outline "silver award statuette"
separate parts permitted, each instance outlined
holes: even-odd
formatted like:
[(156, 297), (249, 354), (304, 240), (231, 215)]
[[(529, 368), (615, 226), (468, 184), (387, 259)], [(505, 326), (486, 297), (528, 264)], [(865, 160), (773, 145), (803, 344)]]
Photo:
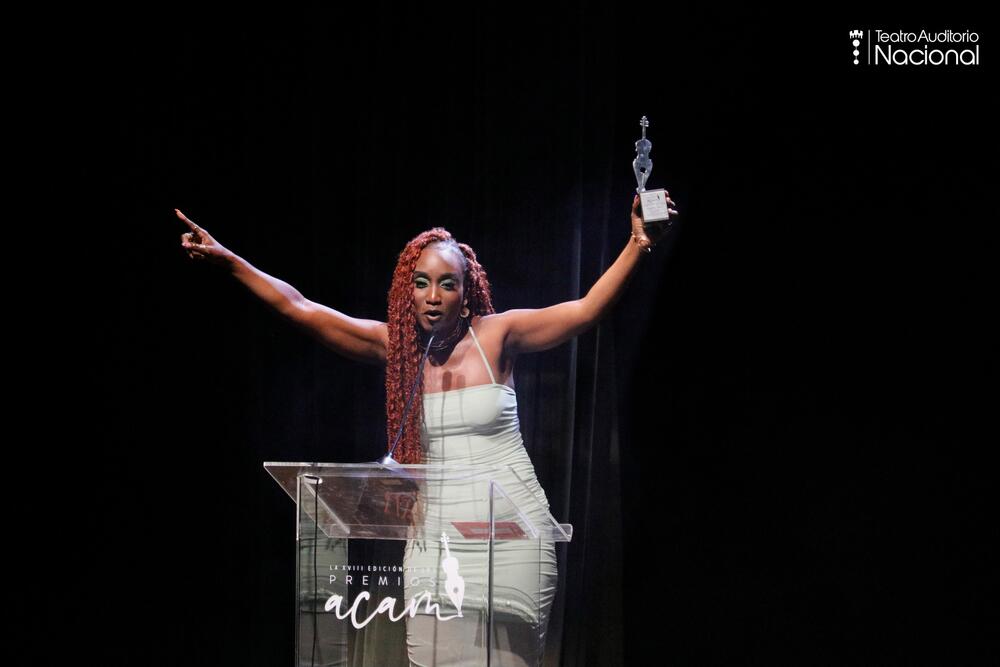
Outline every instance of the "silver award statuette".
[(649, 156), (653, 145), (646, 137), (646, 129), (650, 123), (644, 115), (640, 121), (642, 136), (635, 144), (637, 155), (633, 162), (633, 168), (637, 182), (637, 192), (640, 198), (640, 212), (645, 224), (669, 220), (669, 213), (665, 189), (646, 190), (645, 185), (652, 171), (653, 163)]

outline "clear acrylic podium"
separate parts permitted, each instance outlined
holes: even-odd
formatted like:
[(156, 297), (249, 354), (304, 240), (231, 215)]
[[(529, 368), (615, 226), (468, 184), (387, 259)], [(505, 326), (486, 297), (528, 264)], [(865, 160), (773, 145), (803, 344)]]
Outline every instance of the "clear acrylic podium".
[(375, 667), (409, 666), (411, 653), (427, 664), (498, 665), (507, 651), (536, 665), (544, 650), (544, 635), (555, 590), (555, 543), (571, 541), (572, 525), (555, 522), (542, 498), (506, 470), (501, 485), (499, 468), (490, 466), (398, 465), (265, 462), (264, 467), (296, 503), (296, 667), (326, 666)]

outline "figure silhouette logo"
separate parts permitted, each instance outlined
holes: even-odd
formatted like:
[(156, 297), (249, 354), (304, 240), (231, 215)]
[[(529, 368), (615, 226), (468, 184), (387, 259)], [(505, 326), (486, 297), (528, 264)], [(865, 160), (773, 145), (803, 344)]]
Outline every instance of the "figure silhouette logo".
[(465, 581), (459, 574), (459, 560), (450, 554), (449, 543), (449, 539), (446, 534), (442, 532), (441, 541), (445, 549), (445, 554), (441, 562), (441, 566), (446, 575), (445, 586), (447, 595), (454, 605), (457, 611), (457, 616), (462, 617), (461, 607), (464, 597), (465, 585)]

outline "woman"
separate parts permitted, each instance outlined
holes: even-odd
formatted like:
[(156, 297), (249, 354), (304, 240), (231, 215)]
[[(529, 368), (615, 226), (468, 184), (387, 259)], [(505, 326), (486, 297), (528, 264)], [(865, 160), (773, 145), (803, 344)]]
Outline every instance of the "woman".
[[(591, 328), (602, 319), (620, 295), (640, 259), (666, 230), (663, 226), (646, 227), (638, 212), (638, 195), (632, 204), (631, 237), (619, 256), (583, 298), (543, 308), (494, 312), (487, 275), (470, 246), (455, 241), (443, 227), (423, 232), (410, 241), (399, 255), (388, 297), (388, 322), (357, 319), (307, 299), (289, 284), (265, 274), (222, 246), (208, 232), (174, 209), (191, 230), (181, 235), (181, 245), (192, 260), (207, 261), (226, 267), (232, 275), (269, 306), (337, 352), (352, 359), (382, 365), (386, 370), (387, 429), (391, 443), (401, 426), (404, 408), (428, 342), (431, 348), (420, 379), (423, 400), (413, 403), (393, 456), (402, 463), (496, 464), (509, 473), (499, 481), (519, 506), (518, 495), (533, 494), (538, 504), (549, 506), (521, 440), (512, 372), (518, 355), (550, 349)], [(540, 661), (556, 580), (555, 554), (551, 542), (525, 550), (525, 542), (507, 540), (495, 551), (494, 562), (497, 582), (493, 665), (534, 665)], [(412, 665), (467, 665), (483, 628), (475, 615), (444, 621), (433, 615), (419, 614), (407, 622), (407, 650)], [(403, 563), (407, 572), (436, 571), (444, 553), (441, 545), (409, 541)], [(476, 554), (463, 552), (453, 543), (464, 572), (477, 571)], [(463, 584), (466, 600), (482, 599), (482, 583), (471, 579)], [(424, 584), (415, 584), (406, 576), (406, 600), (441, 578), (435, 574)], [(448, 503), (428, 501), (431, 511)], [(538, 576), (538, 560), (542, 560), (542, 577)]]

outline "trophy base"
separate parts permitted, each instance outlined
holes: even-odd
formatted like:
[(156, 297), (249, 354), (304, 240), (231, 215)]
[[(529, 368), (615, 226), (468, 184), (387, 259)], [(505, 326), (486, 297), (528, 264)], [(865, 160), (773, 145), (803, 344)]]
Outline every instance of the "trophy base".
[(640, 198), (640, 213), (644, 223), (648, 223), (659, 222), (669, 220), (669, 213), (665, 188), (640, 192), (638, 193)]

